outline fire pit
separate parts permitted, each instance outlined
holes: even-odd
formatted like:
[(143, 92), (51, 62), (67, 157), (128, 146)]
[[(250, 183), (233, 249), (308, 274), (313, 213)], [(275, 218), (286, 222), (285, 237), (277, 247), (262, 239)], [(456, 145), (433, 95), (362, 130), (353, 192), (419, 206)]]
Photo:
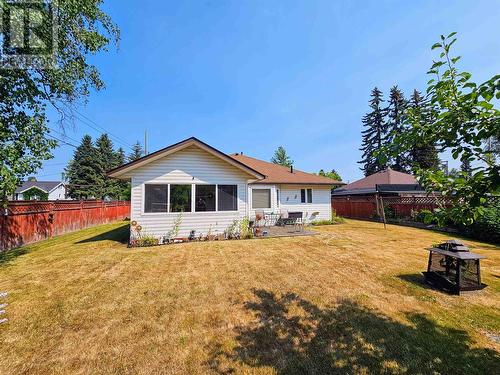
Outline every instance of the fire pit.
[(427, 272), (423, 272), (426, 282), (444, 290), (456, 294), (463, 292), (483, 289), (487, 286), (481, 283), (480, 270), (480, 259), (486, 258), (484, 256), (470, 252), (468, 247), (458, 240), (449, 240), (428, 249), (430, 251)]

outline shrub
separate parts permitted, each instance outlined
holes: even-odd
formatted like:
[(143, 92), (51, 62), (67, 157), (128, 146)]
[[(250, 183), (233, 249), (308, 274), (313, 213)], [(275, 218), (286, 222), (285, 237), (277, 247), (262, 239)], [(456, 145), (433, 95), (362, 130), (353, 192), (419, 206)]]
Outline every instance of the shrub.
[(332, 211), (332, 218), (329, 220), (319, 220), (311, 222), (311, 225), (315, 226), (324, 225), (331, 225), (343, 223), (345, 222), (345, 219), (341, 217), (337, 216), (335, 211)]
[(245, 217), (241, 220), (240, 225), (240, 238), (243, 239), (248, 239), (253, 238), (253, 232), (251, 228), (250, 227), (250, 222), (248, 217)]
[(131, 242), (131, 246), (136, 247), (146, 247), (155, 246), (159, 244), (159, 240), (156, 238), (150, 235), (143, 235), (138, 238), (134, 240)]
[(460, 226), (459, 229), (460, 229), (470, 236), (477, 239), (495, 243), (500, 243), (500, 207), (496, 206), (497, 207), (489, 207), (484, 210), (481, 216), (477, 218), (473, 224), (466, 226)]

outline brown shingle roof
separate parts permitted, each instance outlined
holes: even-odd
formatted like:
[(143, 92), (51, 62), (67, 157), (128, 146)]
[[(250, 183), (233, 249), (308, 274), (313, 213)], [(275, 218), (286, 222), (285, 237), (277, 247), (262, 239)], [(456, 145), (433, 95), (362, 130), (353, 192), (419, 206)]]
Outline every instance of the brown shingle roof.
[(376, 185), (387, 184), (419, 184), (413, 175), (400, 172), (392, 170), (391, 168), (387, 168), (386, 170), (378, 172), (369, 176), (346, 185), (336, 191), (352, 190), (363, 189), (375, 189)]
[(265, 176), (265, 178), (257, 181), (254, 183), (264, 184), (269, 183), (292, 184), (310, 184), (333, 185), (343, 185), (344, 183), (325, 177), (301, 171), (294, 168), (292, 174), (289, 167), (287, 167), (264, 161), (240, 154), (230, 154), (229, 156), (238, 161), (259, 172)]

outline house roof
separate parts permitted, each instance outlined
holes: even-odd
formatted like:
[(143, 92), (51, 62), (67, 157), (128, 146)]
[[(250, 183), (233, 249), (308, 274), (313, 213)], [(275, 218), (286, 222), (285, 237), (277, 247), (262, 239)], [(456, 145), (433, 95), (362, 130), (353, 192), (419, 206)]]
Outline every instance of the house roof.
[(364, 178), (353, 182), (339, 188), (334, 191), (334, 195), (359, 194), (371, 193), (377, 191), (377, 185), (384, 185), (387, 190), (388, 186), (386, 185), (397, 185), (403, 190), (417, 190), (415, 189), (408, 189), (407, 185), (418, 186), (418, 182), (414, 176), (410, 174), (399, 172), (387, 167), (387, 169), (373, 174)]
[(155, 152), (111, 170), (107, 172), (107, 175), (111, 177), (119, 178), (128, 172), (180, 150), (194, 145), (225, 161), (239, 169), (251, 175), (256, 178), (260, 179), (265, 177), (260, 172), (238, 161), (224, 153), (205, 143), (194, 137), (189, 138)]
[(293, 168), (293, 173), (290, 168), (250, 157), (242, 154), (231, 154), (230, 156), (236, 160), (256, 170), (265, 175), (265, 178), (254, 182), (260, 184), (273, 184), (277, 183), (282, 184), (298, 184), (331, 185), (341, 185), (345, 183), (325, 177), (304, 172)]
[(218, 150), (194, 137), (187, 139), (162, 149), (129, 163), (123, 165), (107, 172), (108, 177), (123, 178), (126, 173), (151, 162), (190, 146), (194, 145), (226, 161), (232, 165), (244, 171), (257, 179), (256, 183), (307, 184), (334, 185), (341, 185), (344, 183), (324, 177), (296, 170), (291, 173), (290, 168), (267, 162), (239, 154), (228, 155)]
[(35, 187), (45, 192), (46, 193), (48, 193), (63, 183), (60, 181), (26, 181), (19, 187), (15, 190), (15, 193), (22, 193), (27, 190), (31, 188)]

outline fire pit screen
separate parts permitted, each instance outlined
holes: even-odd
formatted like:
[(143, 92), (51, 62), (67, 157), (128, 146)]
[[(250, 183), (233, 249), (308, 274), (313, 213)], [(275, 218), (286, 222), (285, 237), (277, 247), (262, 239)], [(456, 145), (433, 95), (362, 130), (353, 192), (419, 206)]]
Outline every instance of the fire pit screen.
[(471, 253), (467, 247), (457, 240), (450, 240), (441, 244), (435, 245), (430, 249), (427, 272), (423, 273), (427, 282), (433, 285), (450, 292), (458, 294), (465, 291), (470, 291), (483, 289), (486, 285), (481, 283), (480, 270), (480, 259), (484, 258), (482, 255)]

